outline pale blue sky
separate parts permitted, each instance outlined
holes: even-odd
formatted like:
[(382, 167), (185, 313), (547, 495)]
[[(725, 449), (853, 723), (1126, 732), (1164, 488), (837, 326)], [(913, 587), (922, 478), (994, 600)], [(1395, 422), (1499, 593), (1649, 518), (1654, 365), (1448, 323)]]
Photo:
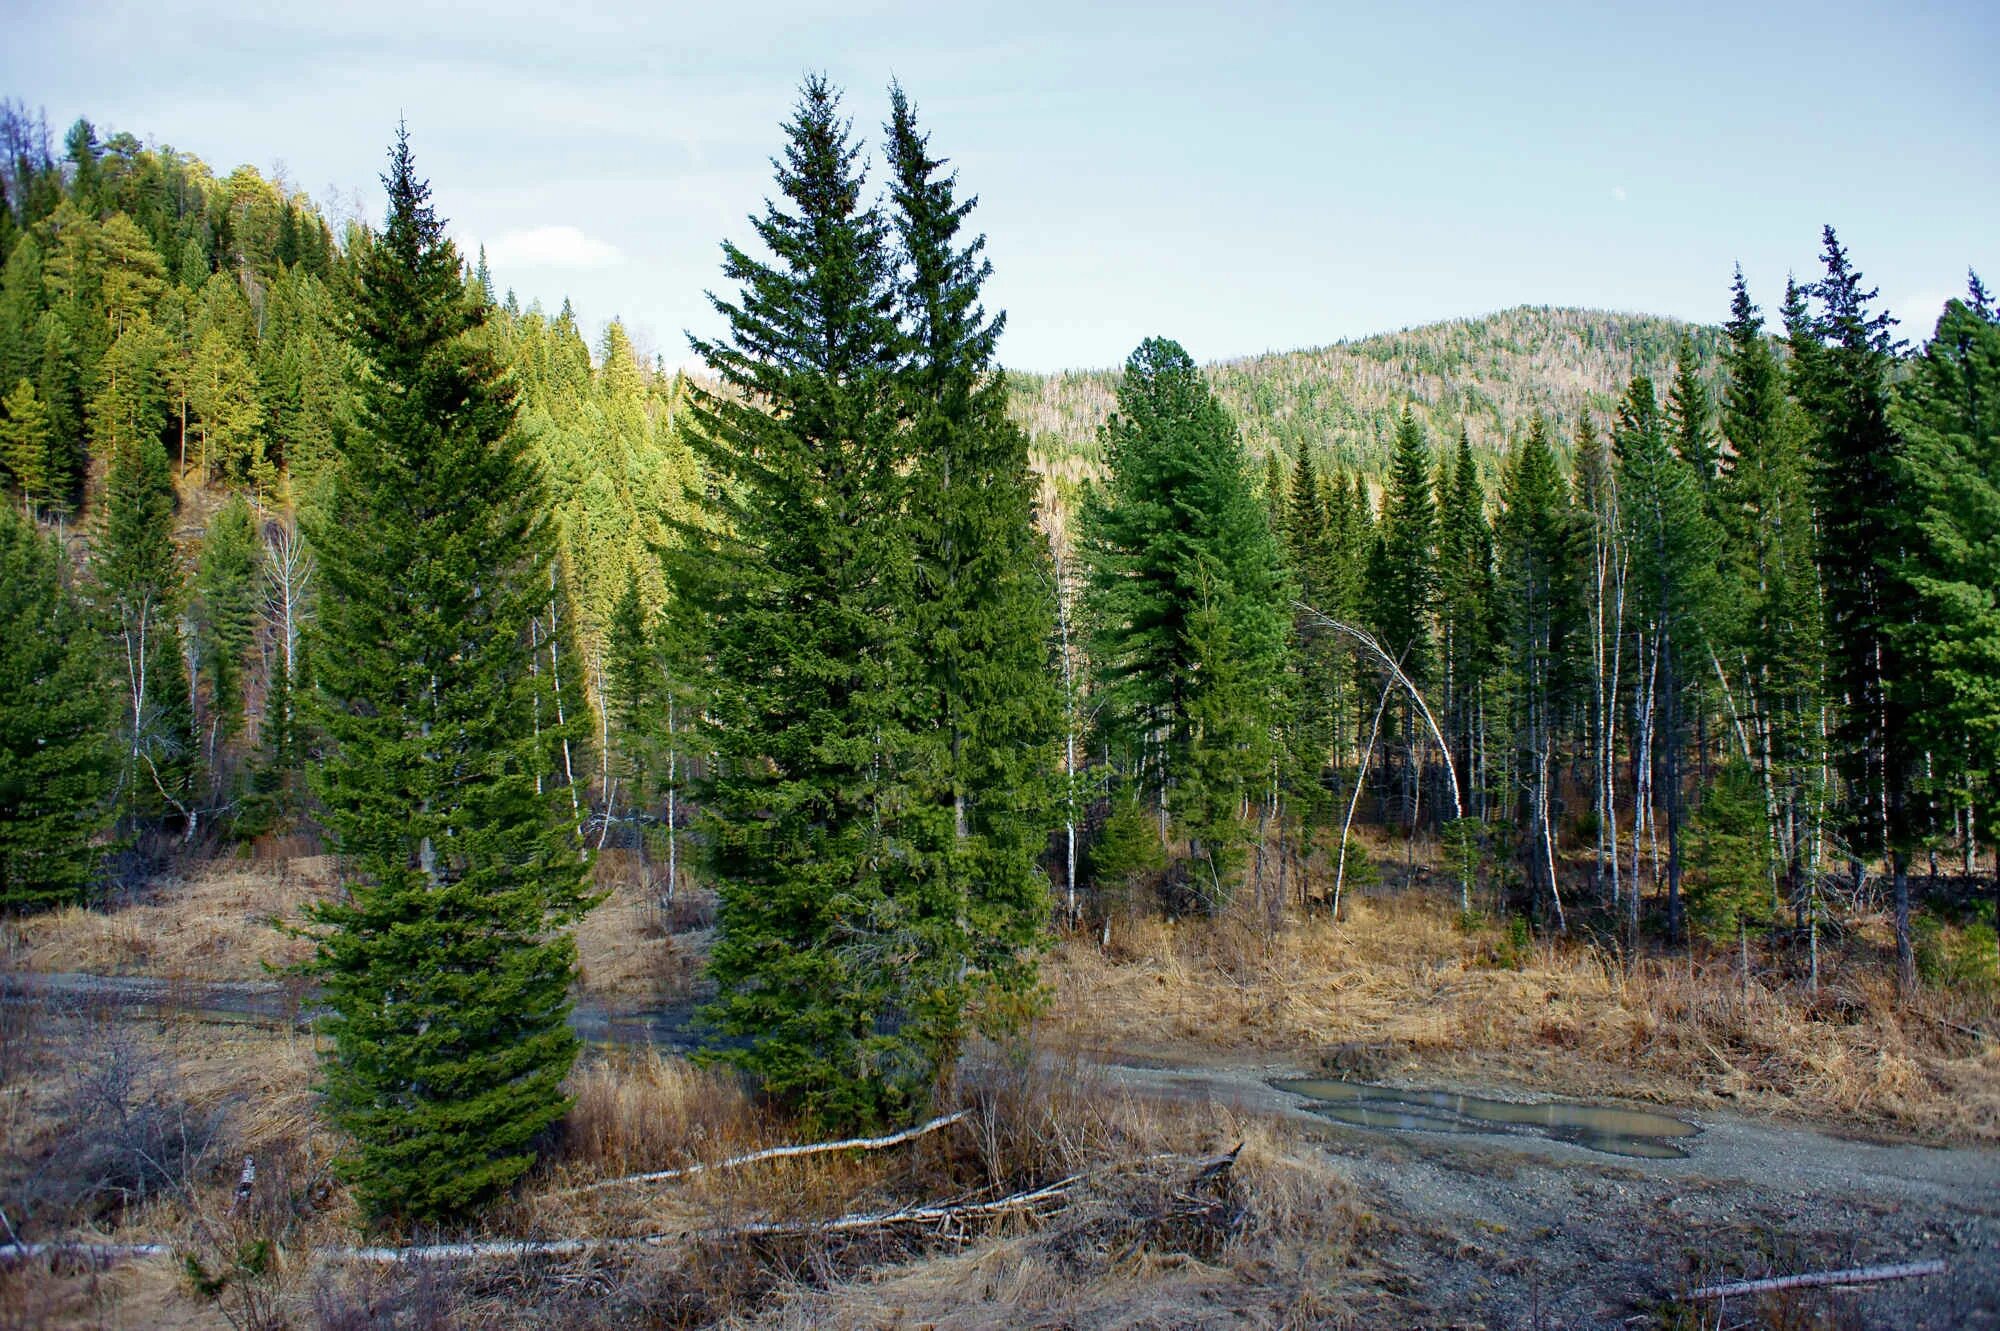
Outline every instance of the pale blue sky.
[(1651, 17), (1620, 4), (1288, 6), (852, 3), (839, 9), (743, 2), (648, 6), (316, 4), (286, 16), (217, 4), (6, 1), (0, 92), (45, 109), (57, 132), (77, 115), (201, 155), (217, 168), (277, 165), (318, 199), (380, 215), (377, 174), (399, 113), (456, 236), (489, 244), (497, 283), (554, 307), (568, 293), (588, 329), (617, 314), (672, 364), (687, 357), (684, 329), (713, 330), (702, 290), (719, 284), (719, 240), (748, 240), (800, 74), (818, 68), (845, 87), (857, 129), (876, 141), (894, 75), (973, 193), (996, 267), (990, 302), (1010, 312), (1003, 359), (1025, 369), (1111, 365), (1154, 332), (1176, 337), (1203, 360), (1294, 347), (1526, 302), (1574, 304), (1720, 320), (1732, 263), (1741, 260), (1761, 304), (1774, 311), (1787, 270), (1813, 272), (1821, 223), (1831, 221), (1911, 336), (1923, 334), (1971, 264), (2000, 284), (2000, 24), (1994, 4), (1676, 4)]

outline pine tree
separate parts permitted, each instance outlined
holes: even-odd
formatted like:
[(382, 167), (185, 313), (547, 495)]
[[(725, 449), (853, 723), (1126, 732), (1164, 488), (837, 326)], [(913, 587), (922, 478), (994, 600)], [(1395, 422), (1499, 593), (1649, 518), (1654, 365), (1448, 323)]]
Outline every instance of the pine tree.
[(531, 625), (548, 599), (551, 547), (500, 369), (471, 337), (483, 314), (459, 282), (459, 261), (414, 167), (406, 132), (399, 132), (390, 163), (388, 223), (358, 262), (352, 348), (368, 368), (359, 417), (325, 509), (308, 531), (319, 561), (322, 609), (313, 634), (317, 714), (329, 748), (315, 775), (328, 832), (352, 872), (343, 898), (312, 911), (333, 1043), (323, 1067), (327, 1107), (352, 1142), (343, 1167), (368, 1215), (426, 1220), (462, 1215), (512, 1184), (533, 1164), (536, 1140), (565, 1110), (561, 1087), (578, 1045), (566, 1023), (575, 952), (564, 926), (587, 906), (575, 824), (544, 782), (548, 716), (537, 717)]
[(106, 729), (109, 715), (98, 642), (87, 615), (63, 580), (61, 558), (56, 546), (10, 509), (0, 509), (0, 913), (31, 910), (82, 900), (96, 876), (100, 854), (99, 839), (109, 819), (114, 766)]
[(1051, 911), (1047, 882), (1036, 862), (1053, 821), (1053, 758), (1062, 702), (1049, 657), (1055, 630), (1054, 583), (1048, 549), (1034, 526), (1035, 478), (1029, 467), (1027, 436), (1007, 413), (1007, 382), (994, 358), (1005, 315), (986, 316), (979, 297), (991, 272), (982, 237), (959, 236), (977, 199), (958, 200), (956, 178), (931, 151), (902, 88), (892, 86), (887, 140), (893, 217), (903, 260), (896, 301), (908, 342), (900, 375), (915, 465), (908, 507), (916, 539), (911, 624), (922, 683), (910, 729), (930, 737), (935, 784), (928, 797), (949, 820), (951, 847), (944, 860), (953, 895), (962, 899), (973, 985), (990, 991), (974, 998), (989, 1010), (1023, 1000), (1033, 987), (1033, 959)]
[(1423, 430), (1406, 405), (1399, 422), (1381, 523), (1382, 563), (1370, 590), (1375, 604), (1374, 625), (1385, 648), (1402, 661), (1405, 672), (1421, 686), (1430, 679), (1436, 667), (1436, 644), (1433, 620), (1438, 590), (1437, 503), (1429, 445)]
[(937, 861), (952, 831), (928, 799), (927, 749), (909, 729), (920, 677), (905, 577), (918, 545), (904, 506), (912, 459), (900, 419), (908, 410), (888, 222), (860, 200), (864, 176), (834, 89), (818, 77), (805, 83), (777, 167), (778, 196), (752, 225), (775, 261), (766, 263), (725, 242), (724, 276), (741, 287), (736, 299), (711, 298), (731, 331), (726, 341), (691, 340), (729, 393), (693, 392), (695, 446), (716, 477), (713, 531), (690, 526), (674, 562), (678, 597), (704, 624), (706, 744), (714, 754), (700, 792), (720, 910), (709, 972), (719, 990), (705, 1017), (730, 1042), (718, 1055), (757, 1075), (766, 1090), (830, 1129), (871, 1125), (920, 1114), (956, 1053), (964, 963), (960, 905)]
[(1106, 692), (1110, 725), (1127, 752), (1142, 758), (1143, 786), (1165, 805), (1188, 837), (1197, 888), (1213, 909), (1224, 904), (1250, 831), (1238, 814), (1270, 772), (1270, 729), (1280, 697), (1288, 588), (1264, 508), (1248, 479), (1237, 429), (1181, 346), (1170, 341), (1149, 338), (1129, 357), (1118, 393), (1118, 411), (1105, 427), (1110, 476), (1102, 496), (1092, 493), (1084, 511), (1093, 660)]

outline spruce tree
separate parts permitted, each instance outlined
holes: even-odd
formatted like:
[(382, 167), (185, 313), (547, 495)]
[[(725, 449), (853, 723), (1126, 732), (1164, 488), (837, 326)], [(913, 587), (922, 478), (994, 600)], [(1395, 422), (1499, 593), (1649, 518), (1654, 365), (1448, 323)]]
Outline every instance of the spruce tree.
[(1889, 315), (1869, 310), (1878, 293), (1866, 287), (1830, 226), (1823, 232), (1825, 276), (1807, 289), (1818, 308), (1803, 327), (1793, 324), (1800, 400), (1812, 422), (1812, 452), (1821, 535), (1818, 551), (1826, 621), (1829, 688), (1839, 702), (1833, 736), (1834, 761), (1842, 777), (1841, 815), (1855, 853), (1879, 853), (1890, 859), (1894, 883), (1899, 978), (1907, 990), (1915, 987), (1914, 959), (1909, 940), (1908, 853), (1918, 826), (1910, 782), (1916, 765), (1908, 708), (1914, 689), (1897, 626), (1908, 606), (1899, 575), (1906, 512), (1897, 436), (1890, 417), (1889, 374), (1900, 347)]
[(902, 419), (909, 409), (888, 222), (863, 200), (859, 153), (833, 87), (819, 77), (805, 82), (776, 168), (778, 195), (752, 223), (771, 263), (724, 242), (724, 275), (741, 294), (710, 298), (730, 330), (726, 340), (690, 340), (728, 392), (693, 391), (694, 444), (714, 474), (712, 525), (688, 528), (674, 564), (681, 609), (703, 625), (705, 743), (713, 755), (700, 790), (720, 926), (708, 969), (718, 991), (705, 1019), (726, 1040), (717, 1054), (754, 1074), (768, 1092), (831, 1130), (908, 1119), (923, 1111), (956, 1051), (965, 964), (961, 905), (940, 865), (952, 828), (933, 802), (929, 744), (910, 730), (923, 673), (911, 629), (908, 578), (918, 544), (905, 508), (912, 463)]
[(1047, 545), (1035, 528), (1035, 483), (1025, 432), (1007, 415), (1008, 386), (994, 358), (1006, 315), (987, 315), (979, 300), (991, 270), (983, 236), (960, 236), (976, 198), (958, 198), (955, 175), (931, 151), (902, 88), (893, 85), (887, 139), (893, 219), (903, 264), (895, 295), (906, 342), (900, 382), (914, 462), (908, 506), (915, 536), (911, 619), (921, 684), (911, 730), (930, 739), (931, 802), (950, 817), (950, 848), (943, 860), (953, 896), (962, 901), (972, 984), (991, 991), (977, 998), (988, 1006), (1020, 1000), (1032, 990), (1034, 954), (1049, 917), (1048, 882), (1036, 863), (1054, 819), (1054, 749), (1063, 703), (1049, 657), (1055, 633), (1054, 579)]
[(1224, 904), (1249, 837), (1239, 812), (1269, 774), (1269, 731), (1281, 693), (1288, 585), (1263, 505), (1249, 479), (1236, 427), (1184, 350), (1170, 340), (1148, 339), (1128, 359), (1118, 392), (1118, 411), (1104, 427), (1110, 472), (1103, 494), (1092, 492), (1084, 512), (1093, 662), (1106, 690), (1108, 723), (1126, 753), (1140, 759), (1144, 787), (1160, 800), (1188, 838), (1195, 887), (1212, 909)]
[(100, 533), (92, 548), (91, 565), (114, 639), (111, 652), (119, 676), (121, 773), (120, 789), (126, 815), (135, 820), (169, 810), (186, 822), (192, 815), (198, 747), (193, 736), (194, 719), (177, 626), (185, 579), (173, 541), (175, 498), (164, 447), (157, 436), (142, 428), (114, 430)]
[(1929, 706), (1913, 709), (1912, 722), (1930, 758), (1928, 780), (1934, 794), (1962, 806), (1981, 805), (1990, 819), (2000, 766), (2000, 318), (1976, 275), (1965, 298), (1949, 301), (1896, 404), (1895, 420), (1906, 446), (1899, 458), (1899, 480), (1912, 515), (1901, 576), (1916, 598), (1896, 629), (1906, 656), (1921, 666), (1913, 673), (1935, 685)]
[(1576, 524), (1571, 495), (1548, 442), (1545, 423), (1538, 415), (1526, 440), (1511, 455), (1503, 479), (1497, 536), (1501, 614), (1504, 626), (1505, 662), (1511, 688), (1516, 771), (1522, 794), (1524, 834), (1519, 840), (1527, 876), (1561, 912), (1554, 840), (1554, 762), (1560, 731), (1575, 689), (1574, 654), (1582, 610), (1573, 557)]
[(1800, 413), (1786, 395), (1783, 372), (1739, 269), (1735, 274), (1722, 357), (1725, 378), (1720, 401), (1720, 431), (1730, 447), (1717, 486), (1718, 512), (1724, 544), (1723, 586), (1739, 601), (1732, 652), (1748, 685), (1746, 707), (1774, 825), (1770, 842), (1781, 859), (1795, 905), (1804, 912), (1808, 894), (1808, 860), (1820, 766), (1821, 614), (1817, 603), (1813, 504)]
[(211, 720), (208, 726), (211, 769), (216, 765), (216, 749), (239, 731), (244, 721), (244, 678), (259, 612), (261, 547), (255, 513), (243, 498), (235, 495), (213, 514), (204, 535), (195, 577), (195, 621), (200, 642), (200, 657), (209, 672)]
[(1652, 797), (1664, 801), (1667, 821), (1667, 933), (1674, 942), (1682, 939), (1682, 760), (1697, 687), (1708, 664), (1717, 599), (1715, 569), (1721, 539), (1706, 511), (1700, 477), (1693, 465), (1673, 449), (1667, 415), (1660, 410), (1650, 379), (1635, 376), (1621, 404), (1613, 442), (1618, 462), (1618, 494), (1629, 554), (1635, 679), (1647, 681), (1647, 721), (1660, 774)]
[(55, 544), (9, 508), (0, 508), (0, 912), (17, 912), (81, 901), (95, 878), (101, 851), (99, 839), (108, 821), (114, 769), (108, 730), (110, 710), (101, 669), (101, 650), (89, 617), (64, 581), (61, 556)]
[(565, 1110), (561, 1086), (578, 1046), (566, 1023), (575, 946), (563, 927), (584, 909), (583, 862), (565, 796), (549, 788), (530, 627), (549, 599), (551, 546), (501, 370), (473, 337), (483, 314), (459, 281), (459, 263), (400, 130), (386, 175), (388, 222), (358, 261), (351, 345), (368, 370), (357, 420), (325, 508), (308, 529), (319, 563), (320, 617), (312, 636), (318, 718), (328, 748), (315, 774), (325, 825), (349, 872), (342, 898), (313, 910), (332, 1043), (323, 1066), (327, 1110), (351, 1141), (342, 1166), (369, 1216), (429, 1220), (464, 1215), (514, 1182), (533, 1164), (536, 1140)]

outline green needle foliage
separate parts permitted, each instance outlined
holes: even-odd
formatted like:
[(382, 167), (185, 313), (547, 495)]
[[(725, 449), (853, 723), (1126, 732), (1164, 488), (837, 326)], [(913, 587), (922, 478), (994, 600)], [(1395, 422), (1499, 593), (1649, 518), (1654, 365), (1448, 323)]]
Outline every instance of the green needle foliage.
[(220, 739), (233, 735), (243, 723), (245, 670), (259, 615), (261, 596), (261, 550), (255, 513), (243, 498), (235, 495), (212, 516), (204, 536), (195, 579), (198, 633), (202, 658), (210, 677), (214, 729)]
[(901, 87), (892, 87), (888, 146), (894, 223), (905, 260), (897, 294), (907, 344), (901, 380), (908, 414), (907, 441), (916, 458), (909, 509), (915, 540), (912, 624), (922, 663), (913, 731), (928, 738), (932, 806), (952, 822), (946, 873), (962, 908), (974, 984), (988, 987), (986, 1005), (1007, 1010), (1033, 987), (1033, 958), (1050, 912), (1047, 880), (1036, 862), (1053, 821), (1055, 745), (1062, 699), (1049, 654), (1055, 631), (1054, 576), (1047, 545), (1034, 527), (1034, 484), (1025, 434), (1007, 415), (1008, 386), (993, 357), (1006, 316), (988, 317), (978, 301), (992, 264), (983, 257), (984, 236), (963, 243), (958, 235), (976, 200), (959, 201), (944, 160), (933, 157)]
[(11, 509), (0, 508), (0, 912), (34, 910), (81, 900), (97, 875), (100, 834), (108, 823), (114, 762), (107, 734), (109, 708), (102, 675), (99, 641), (87, 616), (63, 581), (59, 550)]
[(753, 224), (773, 263), (725, 243), (724, 277), (741, 287), (737, 299), (711, 298), (731, 330), (727, 341), (692, 341), (729, 393), (694, 393), (696, 447), (721, 480), (715, 499), (726, 539), (690, 530), (688, 550), (674, 561), (680, 593), (707, 624), (705, 700), (713, 760), (700, 790), (719, 902), (719, 935), (708, 967), (719, 991), (706, 1018), (730, 1043), (720, 1055), (758, 1076), (766, 1090), (830, 1129), (907, 1119), (922, 1111), (957, 1047), (966, 966), (964, 909), (946, 870), (953, 832), (950, 806), (938, 807), (934, 744), (914, 730), (926, 668), (918, 652), (909, 579), (919, 540), (905, 509), (914, 460), (900, 419), (908, 410), (888, 222), (861, 201), (863, 173), (834, 89), (817, 77), (804, 86), (777, 169), (778, 196)]
[(1901, 471), (1914, 518), (1904, 575), (1918, 602), (1900, 628), (1906, 649), (1937, 685), (1936, 705), (1915, 710), (1914, 723), (1934, 758), (1932, 769), (1939, 793), (1977, 800), (1990, 812), (2000, 765), (2000, 317), (1976, 276), (1966, 299), (1949, 301), (1899, 403), (1898, 421), (1906, 444)]
[(326, 826), (352, 874), (342, 898), (312, 912), (333, 1041), (323, 1069), (327, 1109), (352, 1140), (344, 1170), (369, 1216), (426, 1221), (465, 1215), (513, 1183), (533, 1164), (536, 1140), (565, 1111), (561, 1085), (578, 1047), (566, 1023), (575, 952), (564, 926), (588, 907), (575, 825), (547, 767), (548, 708), (537, 714), (530, 623), (549, 599), (552, 546), (499, 367), (470, 335), (482, 320), (401, 132), (390, 158), (388, 223), (360, 261), (352, 346), (368, 368), (358, 420), (322, 515), (310, 524), (323, 597), (312, 657), (327, 752), (315, 775)]
[(1091, 494), (1084, 513), (1093, 653), (1108, 694), (1109, 729), (1124, 752), (1140, 758), (1144, 788), (1161, 798), (1188, 840), (1192, 884), (1213, 910), (1225, 903), (1251, 832), (1241, 812), (1270, 775), (1272, 727), (1282, 686), (1288, 588), (1265, 506), (1249, 481), (1236, 428), (1179, 344), (1150, 338), (1129, 357), (1118, 395), (1119, 411), (1105, 427), (1111, 473), (1103, 492)]

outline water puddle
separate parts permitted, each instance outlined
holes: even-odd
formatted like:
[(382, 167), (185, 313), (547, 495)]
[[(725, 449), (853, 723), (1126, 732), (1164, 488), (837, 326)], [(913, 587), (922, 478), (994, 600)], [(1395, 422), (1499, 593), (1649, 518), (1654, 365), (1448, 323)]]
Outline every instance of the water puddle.
[(1563, 1102), (1532, 1104), (1496, 1100), (1441, 1091), (1403, 1090), (1332, 1079), (1299, 1079), (1272, 1082), (1275, 1087), (1313, 1100), (1310, 1110), (1337, 1122), (1376, 1130), (1450, 1132), (1539, 1136), (1614, 1155), (1655, 1159), (1683, 1159), (1690, 1153), (1677, 1141), (1695, 1136), (1700, 1129), (1684, 1121), (1659, 1113)]

